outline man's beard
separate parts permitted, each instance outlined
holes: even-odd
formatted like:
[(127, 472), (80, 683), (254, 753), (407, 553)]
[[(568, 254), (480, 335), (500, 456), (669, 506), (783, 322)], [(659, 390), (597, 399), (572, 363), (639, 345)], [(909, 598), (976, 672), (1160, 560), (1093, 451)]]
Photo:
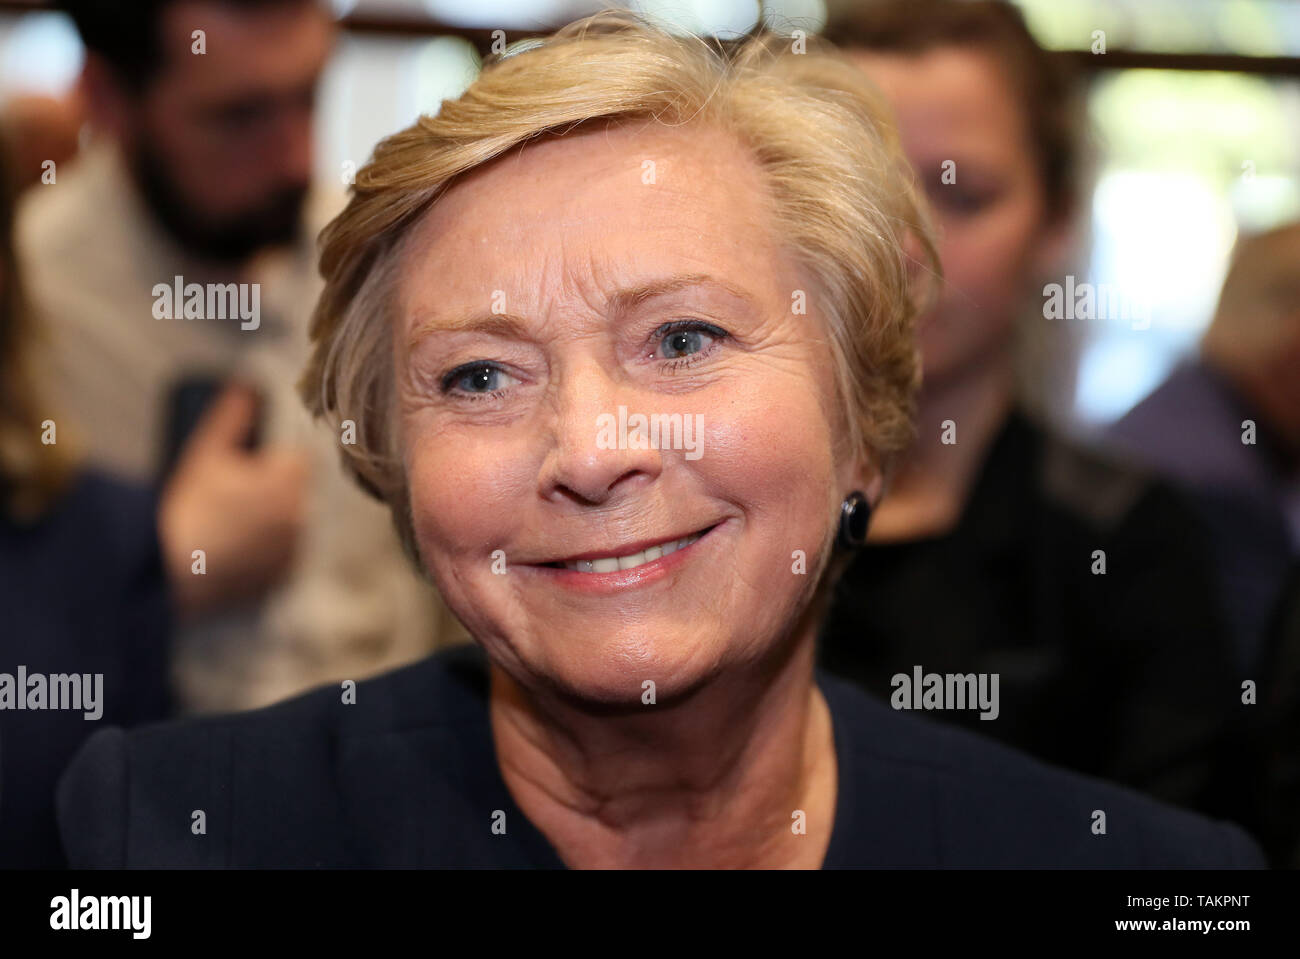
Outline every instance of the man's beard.
[(177, 243), (193, 256), (216, 263), (241, 264), (263, 249), (290, 245), (298, 238), (307, 191), (306, 186), (280, 190), (256, 208), (232, 218), (217, 222), (196, 213), (180, 193), (164, 162), (149, 146), (143, 145), (136, 149), (130, 163), (142, 196), (148, 208)]

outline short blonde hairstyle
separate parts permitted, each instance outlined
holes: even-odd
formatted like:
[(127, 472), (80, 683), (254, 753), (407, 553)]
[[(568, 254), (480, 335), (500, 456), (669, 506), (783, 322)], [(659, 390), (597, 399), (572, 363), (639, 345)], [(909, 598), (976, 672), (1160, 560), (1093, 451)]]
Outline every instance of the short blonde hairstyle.
[[(630, 13), (608, 11), (574, 23), (523, 52), (490, 61), (463, 95), (378, 144), (369, 163), (357, 173), (347, 208), (321, 234), (320, 269), (326, 283), (311, 324), (312, 353), (299, 389), (309, 409), (339, 428), (345, 418), (356, 424), (356, 442), (342, 446), (346, 466), (365, 488), (389, 503), (405, 546), (415, 554), (397, 434), (391, 337), (399, 263), (412, 227), (456, 179), (539, 136), (566, 133), (589, 121), (705, 124), (730, 132), (753, 153), (775, 202), (777, 234), (818, 285), (835, 363), (835, 384), (844, 408), (847, 445), (884, 470), (892, 455), (910, 443), (919, 365), (911, 327), (918, 305), (913, 277), (938, 275), (938, 262), (924, 211), (881, 99), (858, 69), (816, 38), (759, 33), (730, 43), (674, 35)], [(909, 236), (923, 259), (918, 272), (904, 249)]]

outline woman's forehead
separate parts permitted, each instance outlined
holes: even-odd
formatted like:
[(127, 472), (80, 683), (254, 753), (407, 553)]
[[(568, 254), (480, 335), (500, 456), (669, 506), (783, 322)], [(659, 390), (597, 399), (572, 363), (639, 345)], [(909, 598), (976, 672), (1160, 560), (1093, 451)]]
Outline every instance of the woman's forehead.
[(750, 221), (765, 197), (758, 166), (737, 140), (710, 126), (669, 127), (653, 124), (586, 131), (532, 141), (458, 179), (433, 206), (420, 226), (429, 247), (456, 247), (468, 239), (488, 241), (497, 236), (527, 235), (532, 242), (560, 239), (575, 228), (614, 228), (627, 216), (641, 223), (676, 222), (685, 233), (687, 223)]
[(755, 279), (770, 277), (778, 254), (767, 190), (754, 160), (734, 138), (711, 128), (669, 128), (654, 126), (594, 131), (538, 142), (487, 165), (453, 186), (417, 224), (402, 268), (404, 312), (425, 312), (431, 305), (482, 300), (485, 290), (517, 297), (547, 295), (602, 296), (643, 278), (706, 274), (725, 284), (755, 286)]

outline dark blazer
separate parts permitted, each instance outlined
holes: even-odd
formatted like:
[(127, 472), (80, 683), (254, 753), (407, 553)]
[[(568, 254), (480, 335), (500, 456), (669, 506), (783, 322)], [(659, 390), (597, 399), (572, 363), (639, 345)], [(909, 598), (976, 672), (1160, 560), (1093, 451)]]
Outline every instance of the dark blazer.
[(0, 709), (0, 868), (56, 868), (64, 865), (54, 814), (54, 791), (60, 775), (80, 745), (95, 731), (110, 725), (127, 726), (164, 719), (173, 708), (167, 680), (168, 641), (172, 618), (156, 531), (156, 496), (150, 491), (89, 471), (79, 474), (56, 505), (36, 522), (20, 523), (0, 514), (0, 672), (16, 678), (21, 665), (28, 674), (102, 674), (102, 716), (86, 720), (84, 711)]
[[(154, 725), (134, 731), (102, 730), (83, 748), (59, 784), (59, 826), (70, 861), (78, 867), (563, 867), (553, 848), (515, 805), (498, 772), (488, 718), (488, 671), (484, 652), (471, 646), (452, 649), (358, 685), (355, 704), (344, 704), (341, 690), (330, 686), (255, 712)], [(1050, 768), (981, 738), (892, 710), (821, 672), (817, 677), (832, 712), (840, 788), (826, 868), (876, 866), (1261, 866), (1260, 852), (1239, 829), (1157, 804), (1126, 790)], [(1093, 834), (1094, 811), (1105, 812), (1106, 833)], [(493, 822), (505, 822), (505, 834), (493, 834)]]

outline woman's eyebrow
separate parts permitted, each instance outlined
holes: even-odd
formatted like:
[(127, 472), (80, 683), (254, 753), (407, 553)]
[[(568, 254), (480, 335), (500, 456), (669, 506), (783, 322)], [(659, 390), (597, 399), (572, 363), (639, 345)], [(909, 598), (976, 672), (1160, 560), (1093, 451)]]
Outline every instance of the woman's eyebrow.
[(751, 307), (757, 303), (752, 295), (721, 280), (706, 274), (684, 274), (649, 281), (611, 293), (606, 297), (606, 313), (611, 316), (625, 313), (651, 299), (679, 292), (690, 288), (699, 287), (726, 294), (743, 301)]
[(427, 312), (421, 314), (412, 327), (407, 340), (408, 346), (413, 346), (421, 339), (429, 334), (446, 333), (476, 333), (510, 339), (524, 339), (528, 337), (527, 324), (520, 318), (511, 314), (503, 314), (487, 312), (477, 312), (447, 315)]

